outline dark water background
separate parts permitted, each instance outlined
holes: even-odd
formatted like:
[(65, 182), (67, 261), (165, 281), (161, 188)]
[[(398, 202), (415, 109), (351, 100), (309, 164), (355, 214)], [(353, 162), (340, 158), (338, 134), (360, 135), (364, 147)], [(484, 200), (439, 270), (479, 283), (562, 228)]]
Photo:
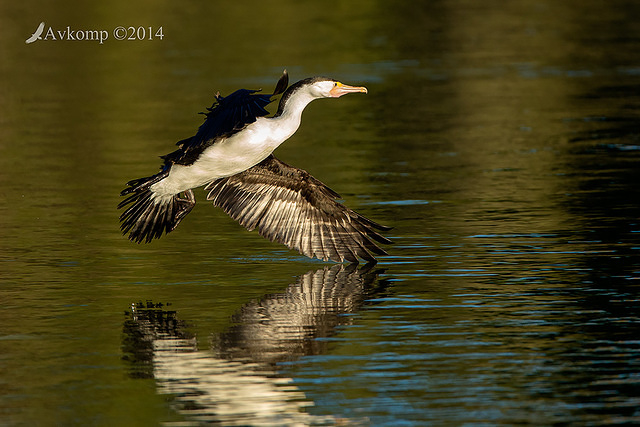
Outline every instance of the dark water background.
[[(450, 1), (201, 2), (3, 2), (0, 7), (0, 415), (3, 425), (195, 425), (206, 422), (228, 425), (603, 425), (640, 423), (640, 19), (640, 3), (631, 0)], [(240, 87), (271, 89), (284, 67), (294, 80), (317, 74), (368, 87), (370, 94), (318, 101), (306, 109), (300, 131), (276, 153), (282, 160), (307, 170), (343, 195), (347, 205), (395, 229), (388, 233), (395, 244), (375, 268), (358, 270), (311, 261), (244, 230), (196, 193), (199, 203), (176, 232), (150, 245), (134, 245), (119, 235), (116, 206), (125, 181), (153, 173), (174, 142), (193, 134), (218, 89), (225, 95)], [(163, 40), (125, 41), (51, 41), (24, 42), (42, 20), (55, 29), (108, 29), (122, 26), (163, 27)]]

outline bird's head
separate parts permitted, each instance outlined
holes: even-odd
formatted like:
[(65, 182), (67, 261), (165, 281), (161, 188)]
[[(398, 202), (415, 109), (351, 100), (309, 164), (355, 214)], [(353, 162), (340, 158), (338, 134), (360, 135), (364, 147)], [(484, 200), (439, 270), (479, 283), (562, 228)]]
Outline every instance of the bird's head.
[(321, 77), (311, 77), (299, 81), (292, 85), (283, 93), (276, 116), (284, 114), (285, 110), (290, 108), (294, 110), (298, 108), (304, 109), (307, 104), (315, 99), (328, 98), (337, 98), (349, 93), (368, 93), (365, 87), (350, 86), (329, 78)]
[(337, 98), (349, 93), (367, 93), (367, 89), (364, 87), (350, 86), (329, 78), (315, 78), (314, 80), (310, 81), (307, 89), (315, 98)]

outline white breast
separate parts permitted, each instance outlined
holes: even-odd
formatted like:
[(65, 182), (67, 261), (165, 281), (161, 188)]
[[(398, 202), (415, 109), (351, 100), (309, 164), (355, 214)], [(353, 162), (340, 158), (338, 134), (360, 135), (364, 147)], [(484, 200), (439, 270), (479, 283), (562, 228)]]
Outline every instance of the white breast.
[(277, 118), (258, 118), (256, 122), (249, 125), (244, 129), (228, 138), (217, 142), (203, 151), (200, 157), (191, 165), (187, 166), (175, 164), (172, 166), (168, 177), (151, 186), (151, 190), (159, 195), (173, 195), (189, 189), (204, 185), (216, 179), (237, 174), (257, 164), (267, 157), (297, 130), (301, 120), (281, 120)]

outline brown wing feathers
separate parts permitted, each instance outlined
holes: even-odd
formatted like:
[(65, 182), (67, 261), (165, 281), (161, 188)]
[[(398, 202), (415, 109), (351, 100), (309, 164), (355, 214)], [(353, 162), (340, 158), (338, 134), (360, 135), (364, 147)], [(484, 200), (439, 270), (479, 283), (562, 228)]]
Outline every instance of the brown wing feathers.
[(386, 252), (376, 245), (372, 240), (382, 243), (392, 243), (374, 230), (389, 230), (345, 207), (335, 200), (339, 195), (305, 171), (289, 166), (270, 155), (261, 163), (241, 173), (230, 177), (219, 179), (207, 185), (208, 198), (248, 230), (258, 229), (259, 233), (270, 240), (279, 242), (308, 256), (328, 260), (357, 262), (358, 258), (374, 262), (373, 254), (386, 254)]

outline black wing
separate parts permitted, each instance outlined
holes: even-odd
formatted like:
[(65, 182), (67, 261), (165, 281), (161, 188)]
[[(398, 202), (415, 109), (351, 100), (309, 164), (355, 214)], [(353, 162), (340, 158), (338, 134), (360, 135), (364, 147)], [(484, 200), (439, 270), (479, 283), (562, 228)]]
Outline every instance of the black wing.
[(260, 91), (240, 89), (225, 97), (217, 93), (213, 106), (207, 109), (205, 122), (200, 126), (196, 135), (178, 142), (179, 149), (162, 157), (166, 163), (173, 163), (189, 165), (195, 161), (204, 149), (213, 144), (222, 137), (228, 136), (240, 130), (249, 124), (255, 122), (257, 118), (269, 114), (265, 107), (272, 102), (272, 97), (284, 92), (288, 85), (288, 75), (286, 69), (278, 82), (273, 94), (256, 94)]
[(357, 262), (359, 258), (369, 261), (376, 261), (372, 254), (387, 254), (371, 240), (387, 244), (391, 242), (374, 230), (389, 230), (389, 228), (376, 223), (347, 208), (335, 200), (339, 195), (306, 172), (283, 163), (271, 155), (259, 164), (241, 173), (214, 181), (204, 188), (209, 191), (207, 198), (250, 231), (257, 228), (260, 234), (271, 241), (277, 241), (307, 256), (325, 260)]

